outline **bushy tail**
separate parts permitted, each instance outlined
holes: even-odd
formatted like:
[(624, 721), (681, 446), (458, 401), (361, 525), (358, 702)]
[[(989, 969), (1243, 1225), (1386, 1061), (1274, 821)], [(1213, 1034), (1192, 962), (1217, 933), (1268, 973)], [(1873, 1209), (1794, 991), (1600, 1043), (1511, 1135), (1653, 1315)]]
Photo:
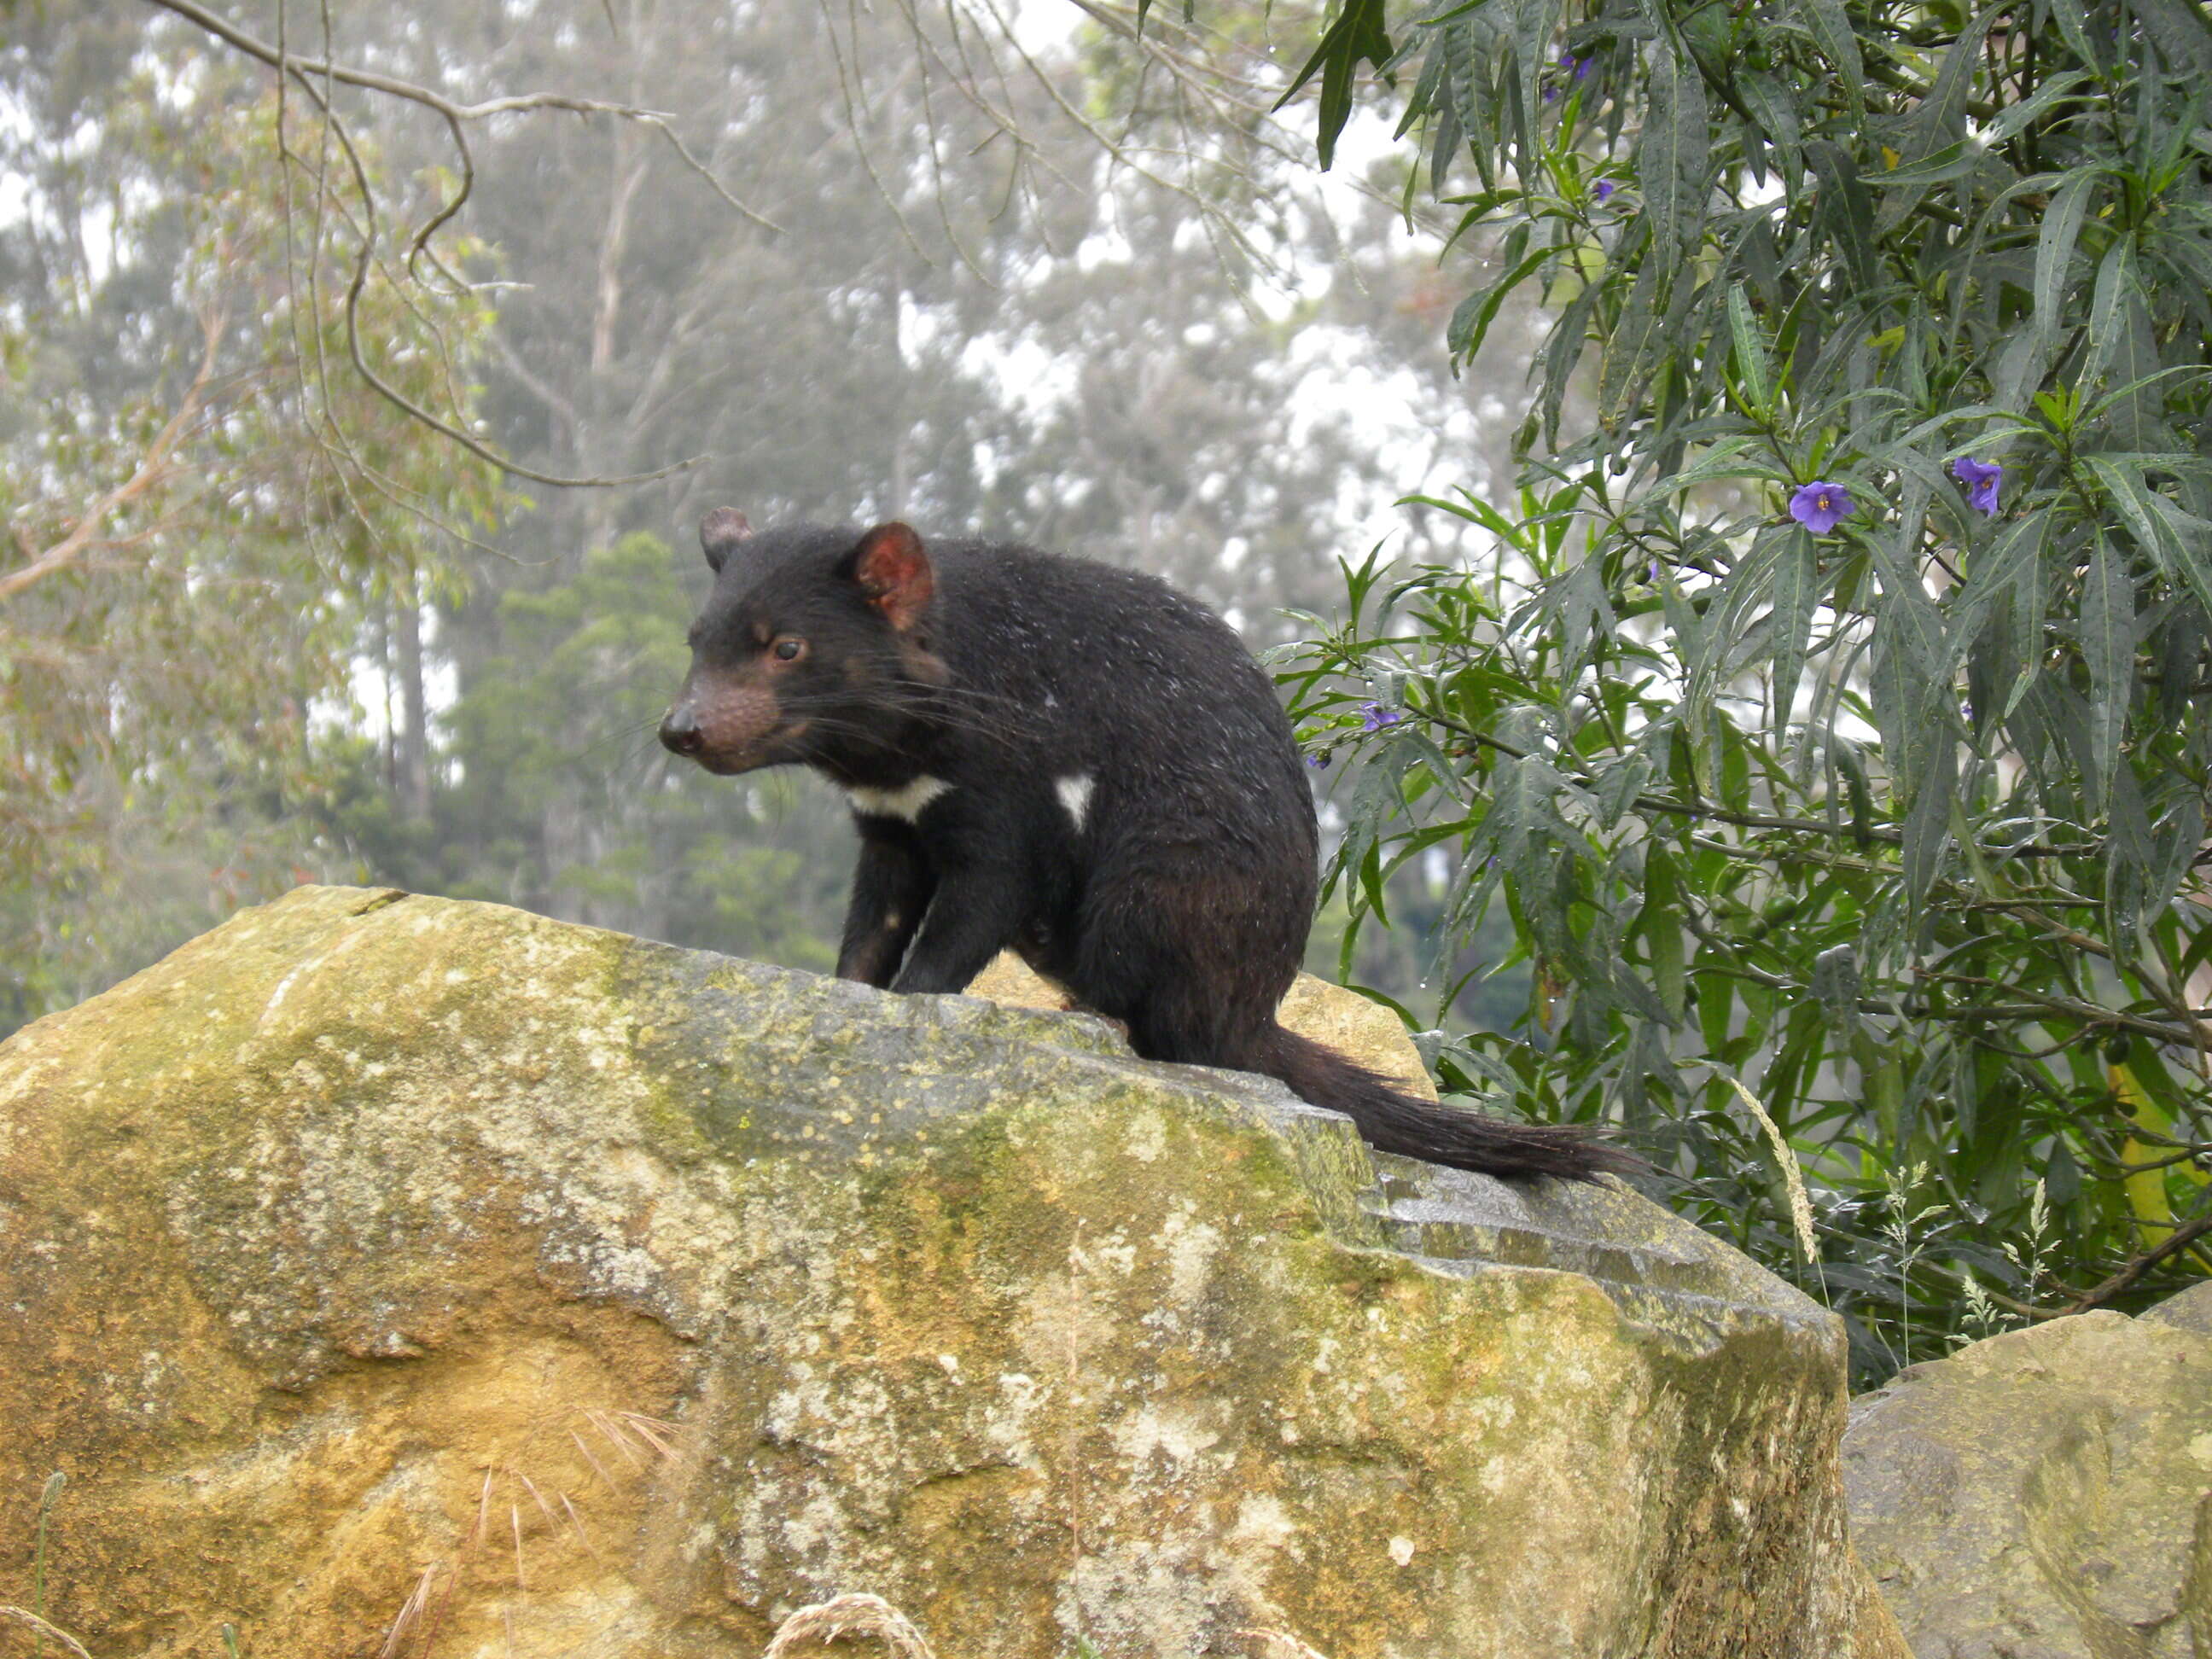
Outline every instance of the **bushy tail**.
[(1279, 1026), (1263, 1036), (1249, 1068), (1278, 1078), (1308, 1103), (1347, 1115), (1367, 1141), (1379, 1150), (1498, 1176), (1525, 1177), (1541, 1175), (1589, 1182), (1605, 1172), (1623, 1173), (1646, 1167), (1636, 1156), (1596, 1138), (1595, 1131), (1583, 1127), (1516, 1122), (1408, 1095), (1381, 1077), (1322, 1045)]

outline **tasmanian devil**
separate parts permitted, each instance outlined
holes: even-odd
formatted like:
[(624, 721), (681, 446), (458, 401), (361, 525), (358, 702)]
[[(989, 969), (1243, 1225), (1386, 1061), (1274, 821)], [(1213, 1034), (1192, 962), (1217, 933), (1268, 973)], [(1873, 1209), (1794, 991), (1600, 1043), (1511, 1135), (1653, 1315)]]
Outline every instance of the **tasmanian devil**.
[(846, 793), (861, 845), (836, 972), (902, 993), (958, 993), (1006, 946), (1096, 1011), (1123, 1022), (1140, 1056), (1268, 1073), (1309, 1102), (1346, 1114), (1376, 1148), (1498, 1175), (1589, 1177), (1633, 1160), (1571, 1128), (1515, 1123), (1421, 1100), (1277, 1023), (1276, 1011), (1298, 967), (1316, 897), (1316, 818), (1291, 728), (1267, 679), (1224, 622), (1152, 577), (1016, 546), (921, 538), (896, 521), (862, 532), (800, 525), (751, 533), (743, 515), (725, 507), (707, 516), (701, 540), (717, 580), (691, 632), (692, 667), (659, 733), (667, 748), (722, 775), (787, 763), (807, 765)]

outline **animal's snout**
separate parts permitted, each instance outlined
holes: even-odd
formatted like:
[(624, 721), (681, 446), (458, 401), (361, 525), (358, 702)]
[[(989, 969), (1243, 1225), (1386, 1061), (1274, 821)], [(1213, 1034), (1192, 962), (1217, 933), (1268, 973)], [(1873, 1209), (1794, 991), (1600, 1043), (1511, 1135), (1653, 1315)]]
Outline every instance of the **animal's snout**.
[(799, 756), (782, 753), (779, 745), (797, 729), (787, 726), (774, 695), (741, 679), (726, 675), (699, 677), (681, 690), (659, 725), (658, 737), (665, 749), (719, 775), (729, 775)]
[(672, 752), (687, 757), (698, 755), (705, 744), (695, 708), (690, 703), (679, 703), (667, 712), (659, 727), (659, 741)]

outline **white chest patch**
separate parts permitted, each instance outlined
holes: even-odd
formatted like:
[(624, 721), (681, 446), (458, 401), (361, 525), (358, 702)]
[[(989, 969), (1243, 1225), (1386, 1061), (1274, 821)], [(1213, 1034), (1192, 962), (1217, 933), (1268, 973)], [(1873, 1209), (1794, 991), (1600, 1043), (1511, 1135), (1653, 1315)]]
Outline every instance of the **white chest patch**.
[(1084, 828), (1088, 808), (1094, 788), (1095, 780), (1090, 774), (1079, 774), (1057, 780), (1054, 786), (1057, 797), (1066, 811), (1075, 830), (1079, 833)]
[(924, 775), (900, 788), (890, 790), (855, 787), (847, 790), (848, 799), (855, 811), (869, 816), (901, 819), (912, 824), (928, 805), (949, 791), (951, 786), (939, 779)]

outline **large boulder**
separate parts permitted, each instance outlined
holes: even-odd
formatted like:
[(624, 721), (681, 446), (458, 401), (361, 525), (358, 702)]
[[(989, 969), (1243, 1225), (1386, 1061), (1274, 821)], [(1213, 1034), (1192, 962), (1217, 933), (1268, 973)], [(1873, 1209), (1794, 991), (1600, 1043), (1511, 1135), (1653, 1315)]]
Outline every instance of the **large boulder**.
[(1855, 1404), (1844, 1459), (1856, 1545), (1919, 1659), (2203, 1659), (2212, 1649), (2212, 1306), (2202, 1288), (2138, 1319), (2099, 1310), (1978, 1341), (1946, 1360), (1915, 1366)]
[(40, 1483), (62, 1469), (44, 1568), (49, 1615), (102, 1658), (222, 1654), (228, 1624), (248, 1656), (590, 1654), (596, 1659), (750, 1658), (792, 1610), (842, 1591), (879, 1594), (918, 1624), (945, 1659), (1046, 1659), (1087, 1640), (1110, 1658), (1312, 1647), (1332, 1659), (1588, 1659), (1591, 1656), (1900, 1657), (1846, 1546), (1837, 1458), (1844, 1347), (1834, 1320), (1743, 1258), (1624, 1189), (1504, 1184), (1369, 1154), (1344, 1123), (1259, 1079), (1137, 1062), (1102, 1022), (953, 998), (906, 998), (475, 904), (353, 890), (300, 889), (0, 1049), (0, 1600), (26, 1604)]

